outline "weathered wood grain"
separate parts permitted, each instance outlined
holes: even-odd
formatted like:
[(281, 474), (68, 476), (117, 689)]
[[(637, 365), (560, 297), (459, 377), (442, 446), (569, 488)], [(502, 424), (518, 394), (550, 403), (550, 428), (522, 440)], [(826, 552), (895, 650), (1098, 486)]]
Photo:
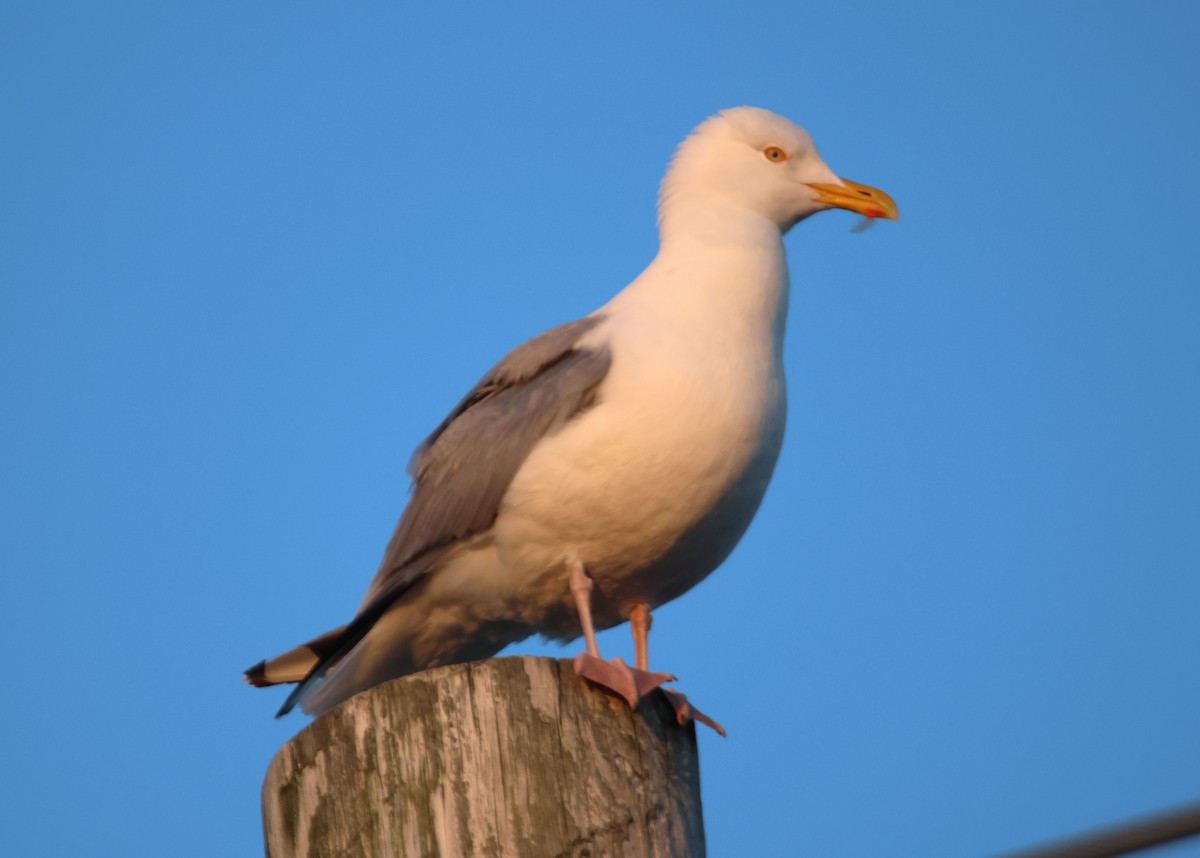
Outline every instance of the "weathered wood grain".
[(696, 858), (705, 854), (695, 727), (679, 727), (665, 701), (655, 693), (633, 714), (624, 703), (583, 684), (567, 661), (522, 656), (440, 668), (385, 684), (358, 695), (322, 716), (285, 745), (271, 762), (262, 792), (266, 848), (270, 858), (405, 858), (487, 856), (501, 858)]

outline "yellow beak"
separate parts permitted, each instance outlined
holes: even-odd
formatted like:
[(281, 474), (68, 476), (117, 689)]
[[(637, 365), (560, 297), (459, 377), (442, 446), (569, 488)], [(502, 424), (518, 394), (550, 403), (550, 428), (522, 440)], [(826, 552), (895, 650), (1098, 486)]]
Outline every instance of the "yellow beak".
[(842, 178), (843, 185), (821, 183), (807, 183), (810, 187), (818, 192), (818, 201), (828, 206), (846, 209), (871, 218), (883, 218), (898, 220), (898, 208), (890, 196), (881, 190)]

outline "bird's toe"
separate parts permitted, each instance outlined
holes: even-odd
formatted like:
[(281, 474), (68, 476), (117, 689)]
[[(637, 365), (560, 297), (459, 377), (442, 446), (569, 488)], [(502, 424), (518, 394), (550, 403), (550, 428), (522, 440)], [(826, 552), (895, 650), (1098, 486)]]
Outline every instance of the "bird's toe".
[(681, 725), (686, 724), (690, 719), (706, 725), (723, 737), (727, 736), (726, 731), (722, 725), (694, 707), (685, 695), (672, 689), (663, 688), (663, 692), (675, 712), (677, 721)]

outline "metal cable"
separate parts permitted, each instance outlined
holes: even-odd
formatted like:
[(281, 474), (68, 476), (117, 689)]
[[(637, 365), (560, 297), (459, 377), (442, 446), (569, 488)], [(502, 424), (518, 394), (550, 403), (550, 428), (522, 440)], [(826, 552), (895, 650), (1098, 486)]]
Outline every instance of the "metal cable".
[(1189, 837), (1200, 835), (1200, 801), (1156, 815), (1141, 818), (1047, 845), (1006, 854), (998, 858), (1114, 858)]

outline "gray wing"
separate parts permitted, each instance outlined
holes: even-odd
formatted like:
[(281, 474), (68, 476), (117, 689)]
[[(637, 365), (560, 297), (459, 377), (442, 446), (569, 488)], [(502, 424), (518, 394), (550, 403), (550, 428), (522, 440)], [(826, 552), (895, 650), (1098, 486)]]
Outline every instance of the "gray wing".
[(387, 609), (421, 577), (434, 569), (441, 554), (456, 542), (491, 526), (508, 486), (533, 447), (595, 401), (596, 393), (612, 362), (605, 348), (581, 349), (578, 341), (603, 320), (595, 315), (551, 329), (518, 347), (488, 372), (414, 453), (408, 468), (414, 480), (412, 497), (396, 527), (380, 567), (356, 616), (328, 645), (309, 674), (293, 690), (277, 714), (281, 718), (361, 641)]
[(521, 464), (539, 440), (555, 431), (590, 404), (612, 361), (607, 349), (579, 349), (578, 341), (603, 320), (597, 315), (552, 328), (515, 349), (487, 373), (415, 451), (408, 466), (414, 482), (412, 497), (392, 536), (363, 606), (388, 593), (395, 599), (395, 587), (406, 587), (429, 565), (418, 561), (464, 538), (489, 528), (495, 519), (502, 498)]

